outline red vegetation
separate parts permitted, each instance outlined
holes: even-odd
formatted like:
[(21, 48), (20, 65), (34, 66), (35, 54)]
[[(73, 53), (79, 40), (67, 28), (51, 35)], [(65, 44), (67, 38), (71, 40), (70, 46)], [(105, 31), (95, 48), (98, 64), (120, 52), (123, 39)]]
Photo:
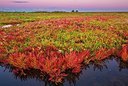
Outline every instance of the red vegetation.
[[(91, 61), (99, 61), (103, 60), (107, 58), (111, 55), (114, 54), (115, 50), (114, 48), (110, 49), (98, 47), (96, 49), (84, 50), (83, 49), (83, 47), (79, 49), (84, 51), (79, 52), (75, 51), (70, 51), (68, 54), (68, 49), (66, 48), (70, 47), (69, 43), (69, 40), (73, 40), (72, 43), (73, 48), (74, 48), (78, 49), (75, 46), (84, 44), (83, 40), (87, 39), (91, 40), (90, 44), (93, 43), (93, 38), (91, 39), (90, 35), (94, 35), (96, 34), (92, 34), (92, 30), (87, 36), (82, 34), (81, 34), (77, 36), (76, 37), (77, 33), (69, 34), (69, 39), (65, 39), (66, 37), (67, 36), (60, 33), (73, 32), (73, 31), (77, 32), (80, 30), (80, 32), (85, 32), (84, 34), (91, 29), (98, 29), (96, 33), (104, 32), (103, 33), (103, 34), (96, 35), (96, 41), (99, 37), (100, 42), (102, 39), (102, 43), (106, 42), (109, 43), (116, 43), (117, 46), (118, 42), (112, 42), (113, 40), (118, 39), (118, 36), (114, 37), (116, 39), (108, 39), (111, 38), (111, 34), (110, 37), (102, 36), (105, 38), (100, 39), (100, 35), (104, 35), (105, 29), (100, 28), (105, 26), (103, 25), (98, 25), (101, 24), (99, 21), (104, 22), (114, 18), (114, 16), (88, 16), (84, 17), (74, 17), (68, 18), (54, 19), (48, 19), (44, 21), (32, 22), (24, 24), (23, 27), (19, 28), (13, 28), (5, 30), (0, 30), (0, 62), (10, 65), (14, 67), (15, 67), (13, 71), (15, 73), (22, 72), (20, 73), (25, 74), (23, 70), (35, 69), (39, 70), (43, 74), (47, 75), (50, 82), (51, 81), (57, 83), (61, 83), (66, 76), (68, 76), (67, 70), (69, 73), (69, 71), (74, 74), (78, 74), (81, 70), (84, 62), (88, 63)], [(118, 56), (122, 58), (123, 61), (128, 61), (128, 44), (124, 44), (122, 48), (123, 49), (119, 52)], [(111, 26), (107, 27), (111, 32), (116, 33), (124, 37), (124, 38), (128, 38), (125, 36), (128, 36), (128, 32), (123, 31), (117, 31), (115, 30), (116, 28), (112, 26), (110, 27)], [(88, 42), (84, 47), (91, 48), (92, 46), (93, 45), (89, 45), (89, 43)], [(90, 54), (91, 53), (89, 52), (93, 50), (95, 50), (94, 52)], [(64, 49), (64, 52), (59, 52)], [(63, 40), (61, 36), (65, 37)], [(58, 35), (60, 35), (60, 39), (59, 37), (57, 38)], [(63, 44), (60, 43), (62, 40)], [(104, 41), (106, 40), (106, 37), (108, 41)], [(61, 32), (58, 30), (62, 30)], [(109, 36), (109, 34), (106, 35)], [(112, 24), (107, 24), (110, 25)], [(50, 41), (47, 40), (52, 40)], [(57, 46), (54, 45), (56, 44)], [(3, 58), (8, 58), (6, 59)]]
[(85, 59), (89, 57), (90, 53), (89, 51), (85, 51), (77, 53), (76, 51), (72, 51), (71, 53), (67, 54), (65, 54), (65, 59), (67, 68), (72, 69), (72, 72), (75, 73), (79, 73), (81, 70), (81, 64), (84, 60)]
[(122, 44), (122, 48), (118, 55), (120, 57), (121, 57), (123, 61), (128, 61), (128, 44), (124, 44), (123, 46)]
[(113, 55), (115, 51), (114, 47), (113, 49), (100, 48), (102, 49), (100, 49), (93, 54), (95, 54), (93, 58), (92, 57), (93, 62), (95, 60), (99, 60), (100, 61), (105, 59), (111, 55)]
[[(81, 70), (82, 63), (84, 62), (84, 59), (88, 58), (90, 54), (91, 53), (87, 50), (83, 51), (84, 52), (79, 52), (73, 51), (69, 53), (66, 53), (64, 56), (62, 53), (58, 52), (58, 50), (57, 49), (52, 47), (48, 47), (44, 49), (43, 49), (39, 47), (34, 47), (36, 48), (27, 48), (23, 51), (25, 52), (17, 52), (10, 54), (7, 60), (5, 61), (9, 62), (7, 63), (17, 68), (23, 70), (32, 68), (30, 69), (38, 69), (44, 73), (49, 76), (49, 80), (53, 82), (59, 83), (63, 81), (64, 77), (67, 76), (66, 72), (67, 70), (71, 70), (72, 73), (76, 74), (80, 72)], [(18, 72), (16, 71), (18, 70), (14, 70), (14, 73)]]

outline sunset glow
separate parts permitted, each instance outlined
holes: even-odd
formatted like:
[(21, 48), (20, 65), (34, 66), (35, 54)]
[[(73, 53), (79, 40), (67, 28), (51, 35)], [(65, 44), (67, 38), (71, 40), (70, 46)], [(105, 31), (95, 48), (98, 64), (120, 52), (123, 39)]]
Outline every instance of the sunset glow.
[(47, 9), (52, 8), (67, 9), (73, 9), (71, 8), (80, 9), (78, 8), (87, 9), (112, 9), (110, 10), (115, 9), (128, 9), (128, 0), (45, 0), (47, 1), (41, 0), (0, 0), (0, 8), (20, 8), (24, 9), (25, 7), (25, 9), (30, 8), (49, 8)]

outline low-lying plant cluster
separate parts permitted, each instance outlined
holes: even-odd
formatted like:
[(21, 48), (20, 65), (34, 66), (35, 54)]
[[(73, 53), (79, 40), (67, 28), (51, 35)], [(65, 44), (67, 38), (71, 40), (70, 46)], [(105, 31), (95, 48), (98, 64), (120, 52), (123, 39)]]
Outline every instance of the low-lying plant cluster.
[(127, 18), (126, 16), (112, 15), (101, 15), (85, 16), (82, 12), (80, 16), (76, 12), (74, 17), (70, 15), (74, 13), (69, 13), (70, 17), (68, 19), (66, 16), (62, 15), (46, 18), (41, 17), (40, 19), (35, 20), (31, 22), (26, 22), (20, 25), (21, 26), (16, 26), (4, 29), (5, 28), (0, 28), (0, 62), (13, 66), (17, 69), (13, 71), (16, 73), (20, 70), (24, 73), (23, 70), (35, 69), (40, 70), (42, 74), (46, 75), (49, 77), (49, 81), (57, 83), (62, 83), (64, 79), (64, 77), (68, 76), (67, 70), (68, 71), (72, 73), (77, 74), (81, 71), (82, 67), (83, 64), (87, 64), (91, 61), (99, 61), (103, 60), (107, 58), (111, 55), (115, 55), (122, 58), (123, 61), (128, 61), (128, 45), (127, 41), (128, 37), (128, 25), (126, 20)]

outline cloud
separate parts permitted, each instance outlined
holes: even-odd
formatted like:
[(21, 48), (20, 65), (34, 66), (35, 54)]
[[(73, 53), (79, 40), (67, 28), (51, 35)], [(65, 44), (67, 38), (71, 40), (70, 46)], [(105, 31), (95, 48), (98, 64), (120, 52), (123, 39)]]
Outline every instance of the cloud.
[(30, 3), (27, 1), (11, 1), (14, 3)]

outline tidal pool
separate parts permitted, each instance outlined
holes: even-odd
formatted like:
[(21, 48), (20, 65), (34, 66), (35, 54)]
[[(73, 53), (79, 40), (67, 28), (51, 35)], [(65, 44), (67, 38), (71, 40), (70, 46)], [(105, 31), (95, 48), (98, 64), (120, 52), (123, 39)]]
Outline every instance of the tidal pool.
[[(85, 66), (81, 72), (80, 74), (76, 75), (71, 75), (65, 78), (65, 82), (64, 83), (59, 85), (60, 86), (128, 86), (128, 63), (125, 63), (120, 60), (121, 59), (112, 58), (111, 59), (107, 59), (104, 61), (100, 62), (90, 63), (90, 64)], [(40, 79), (40, 76), (38, 79), (38, 73), (37, 71), (37, 75), (33, 74), (25, 75), (25, 77), (19, 76), (21, 75), (15, 75), (12, 71), (11, 73), (11, 68), (6, 66), (7, 67), (1, 66), (0, 67), (0, 86), (55, 86), (57, 85), (47, 82), (49, 81), (44, 80), (44, 81)]]

